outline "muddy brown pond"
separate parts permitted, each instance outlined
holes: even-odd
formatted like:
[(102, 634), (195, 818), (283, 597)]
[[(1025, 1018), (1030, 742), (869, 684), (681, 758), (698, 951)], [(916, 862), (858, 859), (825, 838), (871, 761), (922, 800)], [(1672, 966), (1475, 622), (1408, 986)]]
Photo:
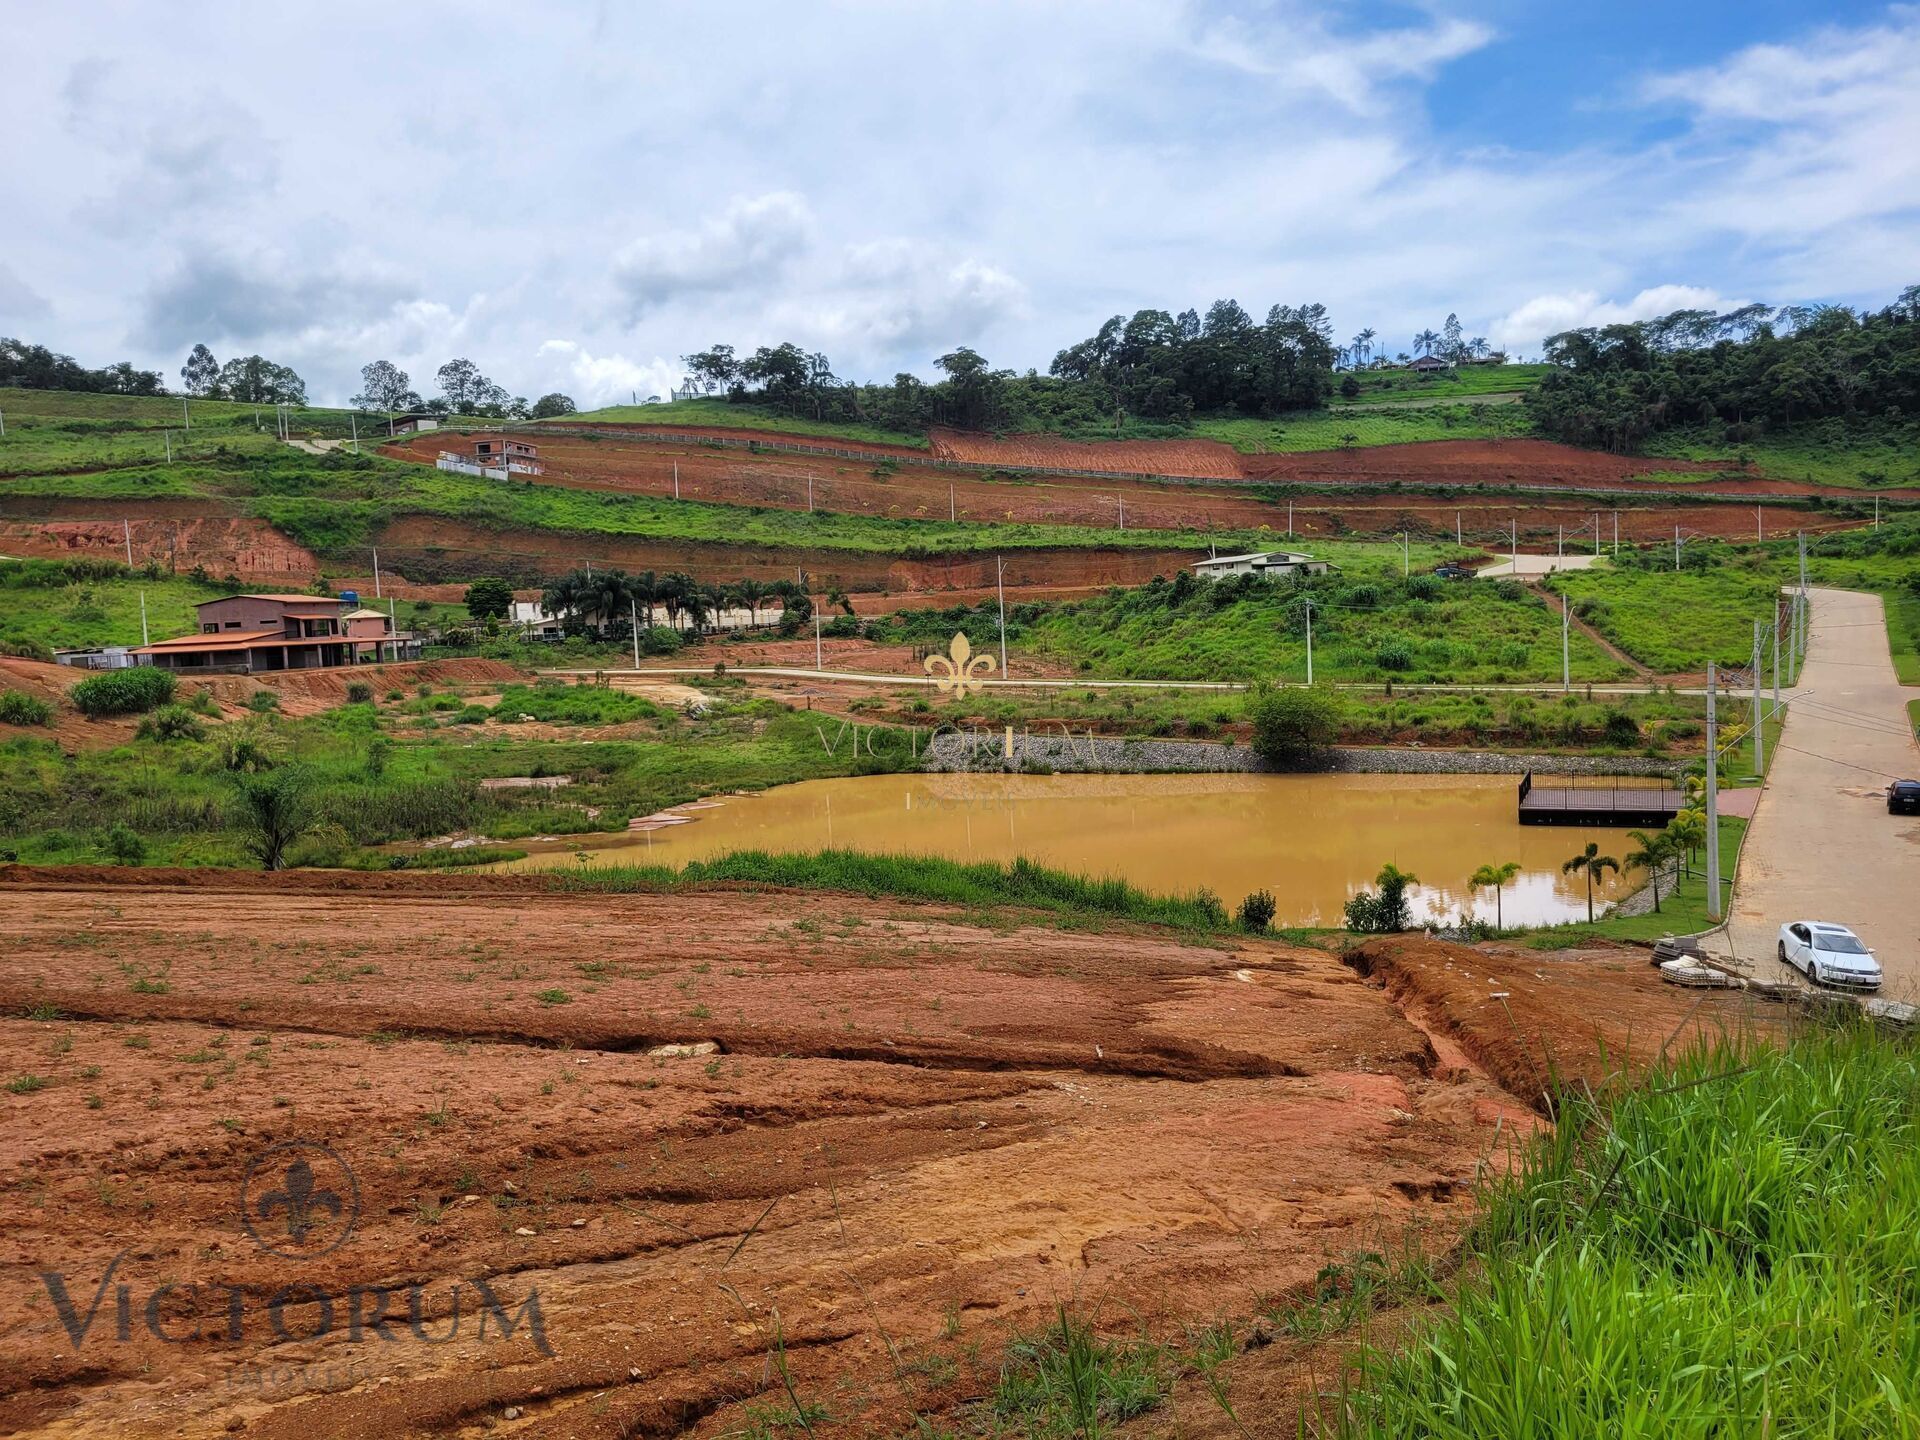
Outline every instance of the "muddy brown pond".
[[(1338, 924), (1344, 902), (1390, 861), (1422, 881), (1412, 897), (1416, 918), (1454, 920), (1470, 909), (1491, 922), (1494, 896), (1469, 894), (1467, 879), (1480, 864), (1518, 861), (1523, 869), (1501, 898), (1506, 923), (1539, 924), (1586, 918), (1585, 882), (1560, 868), (1590, 840), (1618, 859), (1634, 847), (1621, 829), (1519, 826), (1512, 777), (1439, 775), (991, 775), (911, 774), (803, 782), (752, 795), (725, 795), (665, 813), (685, 818), (647, 831), (508, 842), (530, 855), (492, 868), (514, 870), (596, 864), (678, 864), (739, 850), (806, 851), (830, 847), (937, 855), (965, 861), (1007, 861), (1022, 855), (1047, 866), (1098, 876), (1119, 876), (1150, 892), (1173, 893), (1209, 888), (1230, 906), (1262, 887), (1276, 896), (1278, 924)], [(1644, 880), (1639, 873), (1595, 885), (1596, 902), (1614, 900)]]

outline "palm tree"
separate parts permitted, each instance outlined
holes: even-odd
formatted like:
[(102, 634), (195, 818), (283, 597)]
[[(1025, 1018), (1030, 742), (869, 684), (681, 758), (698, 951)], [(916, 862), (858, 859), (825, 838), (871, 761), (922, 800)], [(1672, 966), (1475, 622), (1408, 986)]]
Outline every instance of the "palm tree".
[(1664, 833), (1671, 837), (1677, 850), (1681, 851), (1689, 865), (1693, 857), (1706, 842), (1707, 830), (1704, 810), (1689, 808), (1680, 811), (1668, 825)]
[(1413, 343), (1416, 354), (1430, 354), (1442, 337), (1429, 327), (1418, 334), (1414, 337)]
[(1476, 359), (1485, 359), (1491, 352), (1490, 346), (1485, 337), (1474, 337), (1467, 343), (1467, 348), (1472, 357)]
[(1594, 922), (1593, 893), (1593, 882), (1596, 874), (1604, 875), (1608, 870), (1618, 873), (1621, 867), (1617, 858), (1600, 854), (1597, 842), (1589, 842), (1580, 853), (1563, 863), (1562, 870), (1563, 874), (1581, 873), (1585, 875), (1589, 923)]
[(1373, 354), (1372, 347), (1372, 342), (1376, 337), (1376, 331), (1370, 327), (1362, 330), (1356, 337), (1356, 345), (1364, 354), (1363, 364), (1370, 363)]
[(1659, 884), (1661, 867), (1674, 857), (1675, 843), (1673, 837), (1664, 831), (1651, 835), (1641, 830), (1630, 830), (1629, 834), (1639, 847), (1626, 855), (1625, 862), (1628, 867), (1648, 869), (1653, 887), (1654, 911), (1660, 911), (1660, 897)]
[(1496, 929), (1504, 929), (1502, 898), (1503, 887), (1512, 881), (1522, 870), (1521, 863), (1509, 861), (1496, 864), (1482, 864), (1469, 879), (1470, 888), (1476, 891), (1485, 888), (1494, 888), (1496, 897)]

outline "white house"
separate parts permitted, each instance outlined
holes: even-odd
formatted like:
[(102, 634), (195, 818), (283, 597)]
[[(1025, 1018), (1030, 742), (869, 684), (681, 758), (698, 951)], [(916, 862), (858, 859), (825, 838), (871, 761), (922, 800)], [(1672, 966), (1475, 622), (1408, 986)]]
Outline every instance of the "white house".
[(1328, 573), (1335, 567), (1304, 553), (1277, 551), (1212, 557), (1195, 563), (1190, 567), (1198, 578), (1212, 580), (1242, 575), (1288, 576), (1321, 575)]

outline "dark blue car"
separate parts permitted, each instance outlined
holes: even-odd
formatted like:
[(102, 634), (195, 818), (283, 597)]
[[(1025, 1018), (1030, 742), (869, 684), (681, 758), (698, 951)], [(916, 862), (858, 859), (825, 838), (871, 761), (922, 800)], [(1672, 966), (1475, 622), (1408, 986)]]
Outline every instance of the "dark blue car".
[(1920, 780), (1904, 779), (1891, 783), (1887, 788), (1887, 809), (1890, 814), (1908, 813), (1920, 814)]

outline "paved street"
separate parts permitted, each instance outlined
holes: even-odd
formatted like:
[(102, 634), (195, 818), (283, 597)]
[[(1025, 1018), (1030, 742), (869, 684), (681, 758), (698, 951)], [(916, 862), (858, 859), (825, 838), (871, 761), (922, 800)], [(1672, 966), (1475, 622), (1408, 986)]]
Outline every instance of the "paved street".
[(1779, 924), (1792, 919), (1822, 919), (1850, 925), (1877, 951), (1886, 974), (1885, 996), (1920, 1002), (1920, 817), (1887, 815), (1883, 788), (1895, 775), (1920, 777), (1920, 758), (1905, 707), (1920, 691), (1898, 685), (1891, 665), (1882, 603), (1876, 596), (1815, 588), (1809, 655), (1743, 852), (1730, 926), (1709, 948), (1727, 952), (1763, 979), (1783, 977), (1773, 951)]

